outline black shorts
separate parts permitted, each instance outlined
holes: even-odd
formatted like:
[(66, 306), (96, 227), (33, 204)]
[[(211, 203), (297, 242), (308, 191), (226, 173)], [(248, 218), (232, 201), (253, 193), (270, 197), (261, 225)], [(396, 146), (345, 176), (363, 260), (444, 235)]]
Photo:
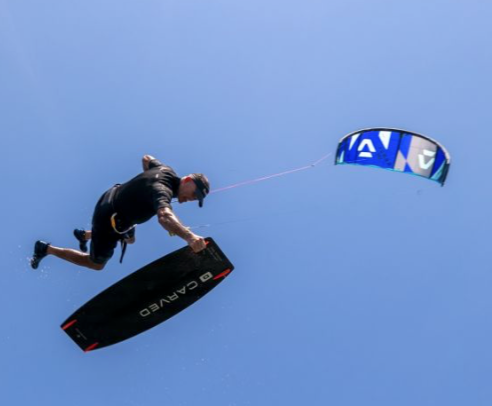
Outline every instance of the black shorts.
[(116, 185), (103, 194), (97, 203), (94, 212), (92, 222), (92, 234), (90, 246), (90, 257), (92, 261), (98, 264), (106, 264), (113, 255), (118, 242), (122, 237), (114, 231), (111, 225), (111, 217), (114, 213), (114, 209), (111, 200), (114, 190), (119, 185)]

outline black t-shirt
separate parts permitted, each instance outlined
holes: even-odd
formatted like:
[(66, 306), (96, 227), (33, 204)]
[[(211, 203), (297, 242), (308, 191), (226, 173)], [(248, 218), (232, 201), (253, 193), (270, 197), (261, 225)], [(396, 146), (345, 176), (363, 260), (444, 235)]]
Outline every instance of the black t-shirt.
[(114, 197), (113, 203), (121, 228), (131, 227), (132, 225), (144, 223), (157, 214), (158, 209), (167, 207), (172, 208), (170, 203), (173, 197), (177, 197), (180, 181), (180, 179), (171, 167), (162, 164), (158, 160), (154, 159), (149, 164), (149, 169), (138, 175), (118, 188)]

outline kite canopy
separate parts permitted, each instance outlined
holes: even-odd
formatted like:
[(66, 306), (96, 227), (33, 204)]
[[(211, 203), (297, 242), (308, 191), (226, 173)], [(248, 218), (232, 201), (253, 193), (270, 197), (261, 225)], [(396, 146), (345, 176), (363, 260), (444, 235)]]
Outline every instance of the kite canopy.
[(376, 167), (421, 176), (444, 185), (450, 164), (450, 156), (444, 147), (434, 140), (425, 136), (408, 131), (389, 128), (370, 128), (351, 133), (340, 140), (337, 150), (335, 164), (351, 164)]

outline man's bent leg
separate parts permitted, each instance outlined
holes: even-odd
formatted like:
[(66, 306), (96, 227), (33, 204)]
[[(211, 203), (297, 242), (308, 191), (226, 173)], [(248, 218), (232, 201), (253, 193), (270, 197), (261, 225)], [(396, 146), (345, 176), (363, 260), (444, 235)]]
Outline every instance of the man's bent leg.
[(87, 252), (87, 242), (91, 239), (92, 235), (92, 230), (74, 229), (73, 233), (75, 237), (79, 242), (79, 246), (80, 250), (81, 251), (85, 253)]
[(89, 254), (84, 253), (76, 250), (65, 248), (61, 248), (50, 245), (47, 249), (47, 255), (53, 255), (61, 259), (83, 267), (98, 271), (104, 268), (105, 264), (100, 264), (92, 261)]

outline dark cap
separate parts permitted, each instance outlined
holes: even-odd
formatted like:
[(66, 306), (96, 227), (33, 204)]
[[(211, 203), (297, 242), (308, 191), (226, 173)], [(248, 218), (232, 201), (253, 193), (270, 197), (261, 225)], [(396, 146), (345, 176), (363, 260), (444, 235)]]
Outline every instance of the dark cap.
[(202, 174), (198, 173), (195, 173), (191, 175), (191, 176), (196, 186), (196, 189), (195, 194), (197, 199), (199, 203), (199, 207), (203, 207), (203, 201), (210, 191), (210, 185), (208, 180), (206, 176)]

